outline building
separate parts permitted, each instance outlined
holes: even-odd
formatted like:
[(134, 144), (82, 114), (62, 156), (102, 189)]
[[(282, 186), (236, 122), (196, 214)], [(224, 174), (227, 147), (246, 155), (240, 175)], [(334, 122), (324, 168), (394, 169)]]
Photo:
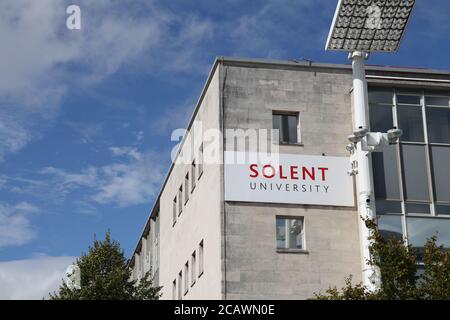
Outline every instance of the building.
[[(215, 61), (179, 149), (176, 163), (171, 166), (130, 262), (135, 280), (151, 269), (158, 284), (162, 286), (163, 299), (305, 299), (332, 286), (342, 286), (346, 276), (352, 274), (355, 281), (361, 281), (361, 257), (358, 214), (355, 197), (357, 191), (353, 179), (346, 173), (350, 166), (347, 137), (352, 131), (352, 66), (301, 62), (224, 58)], [(413, 246), (420, 248), (428, 237), (438, 231), (441, 243), (450, 246), (450, 170), (446, 169), (450, 161), (450, 72), (408, 68), (367, 66), (370, 101), (371, 130), (384, 132), (393, 127), (403, 129), (400, 143), (388, 147), (381, 153), (373, 153), (373, 170), (378, 221), (380, 229), (387, 234), (405, 235)], [(257, 153), (265, 142), (280, 153), (279, 166), (223, 164), (226, 158)], [(251, 144), (251, 135), (258, 132), (258, 144)], [(272, 129), (279, 129), (279, 136), (273, 135)]]

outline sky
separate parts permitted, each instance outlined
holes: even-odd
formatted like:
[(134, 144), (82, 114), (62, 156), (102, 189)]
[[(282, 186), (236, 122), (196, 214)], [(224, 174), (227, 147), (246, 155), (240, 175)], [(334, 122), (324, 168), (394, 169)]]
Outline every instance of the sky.
[[(120, 242), (128, 258), (135, 246), (170, 164), (170, 153), (175, 144), (170, 138), (172, 130), (185, 127), (216, 56), (227, 56), (292, 60), (308, 59), (316, 62), (349, 63), (346, 53), (327, 52), (323, 49), (338, 0), (160, 0), (1, 0), (0, 8), (0, 299), (40, 299), (57, 288), (65, 270), (75, 258), (85, 252), (95, 236), (102, 238), (107, 230)], [(369, 64), (419, 67), (450, 70), (449, 14), (450, 4), (449, 0), (417, 0), (417, 4), (399, 52), (392, 54), (372, 54)], [(66, 26), (66, 9), (72, 3), (81, 8), (81, 30), (69, 30)]]

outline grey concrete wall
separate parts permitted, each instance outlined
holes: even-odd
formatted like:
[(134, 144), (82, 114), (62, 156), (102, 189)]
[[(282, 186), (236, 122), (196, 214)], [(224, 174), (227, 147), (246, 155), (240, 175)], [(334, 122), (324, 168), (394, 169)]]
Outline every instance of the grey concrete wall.
[[(361, 280), (358, 216), (356, 208), (320, 207), (316, 206), (231, 203), (225, 203), (225, 222), (223, 231), (226, 241), (225, 273), (226, 285), (223, 289), (227, 299), (304, 299), (312, 297), (313, 293), (326, 290), (330, 286), (343, 286), (345, 276), (353, 273), (355, 281)], [(224, 93), (224, 127), (240, 129), (255, 128), (272, 129), (272, 111), (297, 111), (300, 117), (301, 145), (281, 146), (280, 152), (285, 153), (313, 155), (348, 156), (346, 148), (348, 134), (352, 132), (351, 87), (351, 75), (348, 70), (322, 69), (305, 68), (297, 70), (241, 67), (224, 65), (222, 70), (225, 80)], [(306, 253), (276, 253), (275, 219), (276, 215), (293, 216), (302, 216), (305, 220)]]

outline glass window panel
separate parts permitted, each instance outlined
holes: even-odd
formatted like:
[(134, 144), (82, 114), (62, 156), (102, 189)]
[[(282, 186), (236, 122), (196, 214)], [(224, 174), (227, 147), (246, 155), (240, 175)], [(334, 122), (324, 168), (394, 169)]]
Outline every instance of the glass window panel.
[(426, 108), (427, 125), (429, 142), (434, 143), (450, 143), (450, 108)]
[(393, 104), (393, 93), (392, 91), (374, 90), (370, 90), (369, 93), (369, 102), (372, 103), (392, 104)]
[(298, 120), (297, 116), (291, 115), (286, 117), (288, 118), (288, 142), (291, 143), (298, 143), (298, 139), (297, 134), (298, 130), (297, 125), (298, 127)]
[(439, 215), (450, 215), (450, 205), (436, 205), (436, 213)]
[(425, 96), (426, 105), (445, 106), (450, 106), (448, 97), (431, 97), (427, 96), (426, 98)]
[(424, 135), (422, 115), (422, 111), (420, 107), (406, 106), (397, 106), (398, 125), (401, 130), (402, 128), (403, 134), (400, 140), (404, 141), (423, 142), (424, 140)]
[(401, 145), (402, 153), (403, 175), (404, 186), (406, 198), (408, 200), (418, 200), (429, 201), (430, 199), (427, 172), (427, 164), (425, 154), (425, 147), (416, 145), (406, 145)]
[(400, 201), (390, 201), (377, 199), (376, 202), (376, 210), (377, 214), (382, 214), (397, 213), (402, 214), (401, 203)]
[(400, 216), (399, 216), (378, 215), (377, 220), (378, 228), (381, 234), (385, 239), (389, 239), (393, 238), (395, 239), (402, 240), (403, 238), (402, 225), (401, 216)]
[(372, 153), (375, 194), (377, 198), (388, 199), (400, 199), (399, 176), (397, 151), (396, 146), (392, 145), (384, 148), (383, 152)]
[(424, 251), (424, 247), (426, 240), (430, 238), (434, 235), (437, 235), (437, 244), (449, 248), (450, 246), (450, 219), (426, 218), (407, 218), (407, 223), (408, 239), (410, 244), (419, 251), (419, 256), (423, 256), (422, 255)]
[(431, 146), (431, 157), (433, 176), (433, 181), (435, 192), (435, 197), (437, 201), (450, 202), (450, 147), (440, 146)]
[(285, 219), (277, 218), (276, 221), (276, 232), (277, 248), (285, 248), (286, 236)]
[(430, 212), (430, 205), (428, 204), (409, 203), (408, 203), (406, 203), (405, 206), (405, 210), (407, 214), (429, 214)]
[(303, 219), (292, 219), (282, 218), (276, 217), (276, 231), (277, 249), (303, 249)]
[(272, 122), (274, 131), (275, 130), (280, 130), (280, 138), (281, 136), (281, 115), (277, 114), (274, 114), (272, 117)]
[(400, 104), (411, 104), (420, 105), (420, 101), (421, 97), (419, 96), (406, 95), (402, 95), (398, 94), (397, 97), (397, 103)]
[(393, 119), (392, 106), (376, 105), (370, 105), (370, 115), (371, 131), (376, 132), (387, 132), (388, 130), (393, 128)]

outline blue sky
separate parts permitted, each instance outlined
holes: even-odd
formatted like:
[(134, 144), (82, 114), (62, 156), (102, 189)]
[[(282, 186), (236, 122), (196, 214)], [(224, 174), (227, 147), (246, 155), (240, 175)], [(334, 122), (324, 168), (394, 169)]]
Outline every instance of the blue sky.
[[(259, 58), (310, 60), (320, 62), (349, 63), (345, 53), (324, 52), (325, 43), (337, 0), (220, 0), (168, 0), (71, 0), (3, 0), (0, 4), (0, 130), (0, 289), (0, 298), (39, 297), (58, 282), (62, 270), (91, 243), (94, 235), (102, 236), (110, 228), (113, 237), (121, 242), (127, 255), (133, 250), (170, 162), (170, 152), (175, 143), (170, 141), (171, 130), (185, 126), (215, 57), (220, 55)], [(450, 70), (449, 14), (450, 2), (446, 0), (419, 0), (399, 53), (393, 54), (373, 54), (369, 64), (424, 67)], [(66, 25), (66, 6), (76, 4), (81, 7), (82, 30), (67, 30)], [(29, 291), (25, 275), (34, 272), (39, 283), (34, 291)]]

